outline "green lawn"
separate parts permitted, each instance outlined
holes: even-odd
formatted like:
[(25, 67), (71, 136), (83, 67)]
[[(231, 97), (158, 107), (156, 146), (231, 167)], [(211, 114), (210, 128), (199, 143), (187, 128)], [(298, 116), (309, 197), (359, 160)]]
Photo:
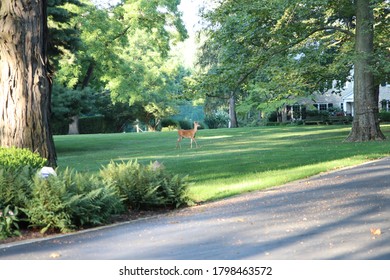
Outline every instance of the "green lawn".
[[(141, 163), (147, 164), (156, 160), (164, 164), (169, 171), (176, 174), (189, 175), (191, 186), (191, 196), (197, 201), (212, 200), (247, 191), (261, 189), (282, 184), (291, 181), (307, 177), (325, 171), (358, 164), (370, 160), (390, 155), (390, 146), (388, 141), (363, 143), (351, 143), (343, 142), (350, 130), (350, 126), (285, 126), (281, 127), (266, 127), (210, 130), (201, 130), (197, 132), (198, 149), (189, 149), (189, 139), (182, 140), (182, 149), (176, 149), (177, 132), (135, 133), (64, 136), (56, 136), (55, 140), (58, 157), (58, 164), (61, 169), (68, 166), (84, 172), (95, 172), (112, 160), (119, 161), (137, 160)], [(383, 125), (381, 130), (390, 138), (390, 125)]]

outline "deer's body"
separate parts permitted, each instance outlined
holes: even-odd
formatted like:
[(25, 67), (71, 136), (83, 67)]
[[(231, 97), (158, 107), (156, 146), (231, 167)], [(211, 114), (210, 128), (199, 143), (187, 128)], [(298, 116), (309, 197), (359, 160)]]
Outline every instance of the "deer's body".
[(196, 122), (194, 122), (194, 128), (190, 130), (178, 130), (179, 139), (178, 137), (176, 148), (181, 147), (180, 143), (183, 138), (189, 138), (191, 141), (191, 149), (192, 147), (192, 143), (195, 142), (197, 148), (197, 143), (195, 139), (195, 134), (196, 136), (197, 129), (200, 125)]

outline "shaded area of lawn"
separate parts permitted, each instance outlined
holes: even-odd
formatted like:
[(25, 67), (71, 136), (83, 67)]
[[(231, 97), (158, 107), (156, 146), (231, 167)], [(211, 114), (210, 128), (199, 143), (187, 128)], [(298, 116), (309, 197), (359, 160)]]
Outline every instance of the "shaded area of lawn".
[[(177, 132), (140, 133), (63, 136), (56, 136), (55, 140), (58, 156), (58, 163), (61, 168), (68, 166), (84, 172), (95, 172), (112, 160), (119, 161), (137, 160), (146, 164), (156, 160), (163, 163), (170, 172), (182, 175), (189, 175), (191, 183), (191, 195), (198, 201), (211, 200), (242, 192), (274, 186), (337, 168), (353, 165), (390, 154), (390, 146), (388, 141), (361, 143), (350, 143), (342, 141), (347, 137), (350, 130), (350, 126), (289, 126), (285, 127), (269, 127), (205, 130), (198, 131), (197, 137), (200, 148), (196, 149), (189, 149), (189, 140), (183, 140), (182, 149), (176, 149)], [(384, 125), (381, 129), (390, 138), (390, 125)]]

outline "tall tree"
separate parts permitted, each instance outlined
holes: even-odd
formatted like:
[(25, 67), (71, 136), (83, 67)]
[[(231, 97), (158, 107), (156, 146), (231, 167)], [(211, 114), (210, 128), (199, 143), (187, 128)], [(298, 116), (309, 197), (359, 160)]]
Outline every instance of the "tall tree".
[(373, 1), (367, 0), (356, 0), (356, 24), (355, 47), (354, 80), (354, 108), (355, 112), (352, 130), (347, 140), (352, 141), (382, 140), (386, 138), (380, 130), (379, 121), (379, 112), (378, 108), (379, 94), (378, 84), (375, 84), (373, 62), (375, 62), (374, 56), (374, 22)]
[(73, 23), (80, 31), (82, 42), (82, 46), (78, 54), (68, 53), (60, 63), (60, 67), (56, 81), (69, 87), (80, 88), (91, 87), (99, 91), (103, 88), (109, 90), (113, 101), (131, 104), (142, 101), (149, 103), (155, 101), (150, 97), (157, 96), (159, 104), (165, 92), (167, 70), (164, 64), (168, 57), (170, 46), (175, 42), (183, 40), (187, 35), (177, 7), (181, 1), (175, 0), (161, 0), (155, 1), (143, 0), (121, 1), (117, 6), (98, 10), (95, 6), (87, 5), (81, 8), (82, 12), (74, 10), (78, 17), (72, 19)]
[(2, 0), (0, 4), (0, 69), (2, 69), (0, 77), (0, 145), (4, 147), (14, 147), (27, 148), (38, 153), (44, 158), (48, 159), (49, 163), (54, 166), (56, 162), (56, 154), (54, 144), (49, 125), (51, 92), (51, 80), (48, 69), (47, 48), (47, 0), (38, 1), (22, 0)]
[[(322, 92), (331, 87), (335, 79), (342, 86), (355, 64), (362, 63), (368, 67), (363, 68), (358, 66), (355, 70), (356, 80), (361, 78), (358, 74), (362, 68), (365, 73), (371, 72), (374, 78), (372, 89), (357, 86), (355, 98), (359, 99), (364, 90), (369, 101), (363, 98), (363, 103), (373, 105), (377, 101), (379, 83), (386, 74), (389, 62), (389, 46), (388, 27), (389, 0), (361, 0), (357, 1), (343, 0), (338, 1), (326, 0), (308, 0), (300, 1), (274, 0), (270, 1), (260, 0), (225, 0), (219, 2), (216, 8), (205, 15), (210, 24), (206, 43), (219, 50), (217, 63), (207, 68), (208, 74), (204, 76), (203, 84), (225, 84), (235, 81), (236, 86), (245, 90), (253, 100), (262, 100), (254, 95), (262, 95), (263, 99), (274, 100), (276, 104), (281, 104), (297, 96), (310, 94), (316, 91)], [(384, 139), (374, 113), (364, 121), (355, 121), (349, 141), (360, 141)], [(364, 1), (365, 12), (371, 13), (370, 28), (366, 27), (362, 33), (356, 29), (357, 21), (366, 22), (364, 14), (358, 11), (362, 6)], [(368, 114), (363, 105), (354, 110), (356, 114)], [(358, 40), (371, 44), (371, 49), (363, 49)], [(369, 109), (373, 112), (378, 109)]]

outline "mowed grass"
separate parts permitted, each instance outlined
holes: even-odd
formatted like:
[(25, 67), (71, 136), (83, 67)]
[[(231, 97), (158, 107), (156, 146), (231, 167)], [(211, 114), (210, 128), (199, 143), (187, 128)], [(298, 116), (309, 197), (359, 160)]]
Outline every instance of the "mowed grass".
[[(61, 136), (55, 137), (59, 168), (71, 167), (81, 172), (90, 172), (95, 173), (112, 160), (117, 161), (136, 160), (141, 163), (148, 164), (154, 161), (162, 162), (170, 172), (184, 176), (189, 175), (191, 196), (196, 202), (213, 200), (244, 192), (267, 188), (335, 169), (355, 165), (367, 161), (390, 155), (390, 145), (389, 141), (360, 143), (350, 143), (342, 141), (347, 137), (351, 126), (285, 126), (283, 127), (266, 127), (208, 130), (199, 130), (197, 134), (198, 149), (189, 149), (190, 144), (188, 139), (182, 140), (182, 149), (176, 149), (177, 132), (134, 133)], [(382, 130), (389, 139), (390, 136), (390, 125), (383, 125)]]

